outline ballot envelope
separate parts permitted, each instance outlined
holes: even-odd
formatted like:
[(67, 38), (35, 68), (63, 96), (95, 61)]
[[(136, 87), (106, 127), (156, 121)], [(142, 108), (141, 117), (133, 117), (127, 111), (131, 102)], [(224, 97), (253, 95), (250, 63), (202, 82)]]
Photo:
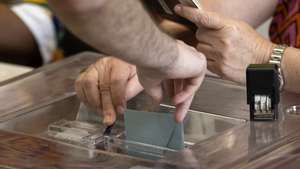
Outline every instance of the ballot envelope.
[(130, 110), (125, 111), (125, 117), (124, 121), (125, 123), (125, 127), (126, 139), (132, 141), (168, 148), (176, 150), (180, 150), (184, 148), (184, 137), (183, 124), (175, 122), (173, 114), (169, 113), (148, 112), (142, 111)]
[[(173, 114), (169, 113), (153, 112), (140, 111), (132, 110), (127, 110), (125, 113), (124, 123), (125, 121), (125, 130), (126, 140), (138, 144), (128, 144), (127, 149), (128, 154), (134, 156), (150, 159), (150, 158), (155, 159), (155, 157), (160, 157), (164, 156), (168, 152), (173, 152), (181, 150), (184, 148), (184, 132), (182, 123), (176, 123), (174, 119)], [(141, 143), (145, 146), (136, 146)]]

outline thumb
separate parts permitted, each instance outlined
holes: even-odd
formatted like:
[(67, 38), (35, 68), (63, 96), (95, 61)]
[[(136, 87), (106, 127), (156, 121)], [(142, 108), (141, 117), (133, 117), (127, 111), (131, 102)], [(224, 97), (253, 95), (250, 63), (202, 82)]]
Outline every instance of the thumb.
[(195, 8), (182, 5), (176, 5), (174, 10), (175, 10), (176, 13), (182, 17), (183, 17), (189, 20), (195, 24), (199, 27), (203, 27), (209, 29), (220, 29), (224, 27), (225, 25), (224, 23), (218, 14), (212, 12), (208, 12), (198, 8)]

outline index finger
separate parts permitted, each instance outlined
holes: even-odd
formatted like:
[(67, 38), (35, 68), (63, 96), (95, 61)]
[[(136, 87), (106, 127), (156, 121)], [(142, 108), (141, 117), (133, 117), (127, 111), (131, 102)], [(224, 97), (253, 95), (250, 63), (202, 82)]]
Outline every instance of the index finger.
[(189, 20), (201, 28), (202, 27), (210, 29), (218, 29), (216, 30), (223, 28), (224, 26), (223, 22), (219, 16), (219, 15), (216, 14), (211, 12), (208, 12), (198, 8), (195, 8), (178, 4), (180, 5), (176, 5), (174, 9), (177, 14)]
[(107, 125), (111, 125), (115, 122), (116, 118), (116, 112), (114, 108), (111, 93), (111, 85), (110, 81), (111, 69), (110, 65), (106, 63), (104, 59), (103, 64), (97, 65), (99, 66), (95, 68), (98, 70), (98, 78), (99, 90), (101, 98), (101, 103), (103, 118), (103, 123)]
[(100, 89), (101, 95), (102, 104), (103, 110), (103, 114), (104, 118), (103, 119), (103, 123), (109, 126), (113, 124), (116, 120), (116, 113), (115, 109), (113, 105), (111, 93), (110, 89), (108, 86), (107, 88), (103, 87), (103, 89)]
[(176, 104), (175, 118), (176, 122), (180, 123), (184, 121), (184, 119), (188, 112), (194, 97), (194, 94), (192, 97), (191, 95), (188, 99), (181, 103), (177, 105)]

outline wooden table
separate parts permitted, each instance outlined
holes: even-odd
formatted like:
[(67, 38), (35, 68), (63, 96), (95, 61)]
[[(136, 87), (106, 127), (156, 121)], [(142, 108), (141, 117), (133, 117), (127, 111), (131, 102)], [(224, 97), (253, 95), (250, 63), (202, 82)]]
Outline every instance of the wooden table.
[(34, 69), (30, 67), (20, 66), (21, 65), (16, 65), (0, 62), (0, 82), (3, 81), (7, 80), (14, 77), (18, 76), (31, 71)]
[(57, 143), (43, 139), (26, 135), (20, 134), (4, 131), (0, 131), (0, 168), (11, 169), (91, 169), (95, 168), (100, 169), (111, 169), (124, 168), (129, 169), (135, 166), (153, 167), (153, 163), (141, 160), (118, 155), (100, 151), (89, 151), (85, 149)]

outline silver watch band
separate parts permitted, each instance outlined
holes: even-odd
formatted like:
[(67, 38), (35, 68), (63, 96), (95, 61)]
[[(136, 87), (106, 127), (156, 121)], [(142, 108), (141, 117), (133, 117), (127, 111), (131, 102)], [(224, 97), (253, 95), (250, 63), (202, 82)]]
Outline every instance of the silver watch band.
[(282, 69), (282, 62), (284, 54), (285, 51), (288, 46), (286, 45), (278, 45), (273, 49), (269, 62), (271, 64), (276, 64), (278, 68), (279, 75), (280, 81), (280, 90), (282, 91), (284, 87), (285, 83), (285, 80), (284, 75)]

